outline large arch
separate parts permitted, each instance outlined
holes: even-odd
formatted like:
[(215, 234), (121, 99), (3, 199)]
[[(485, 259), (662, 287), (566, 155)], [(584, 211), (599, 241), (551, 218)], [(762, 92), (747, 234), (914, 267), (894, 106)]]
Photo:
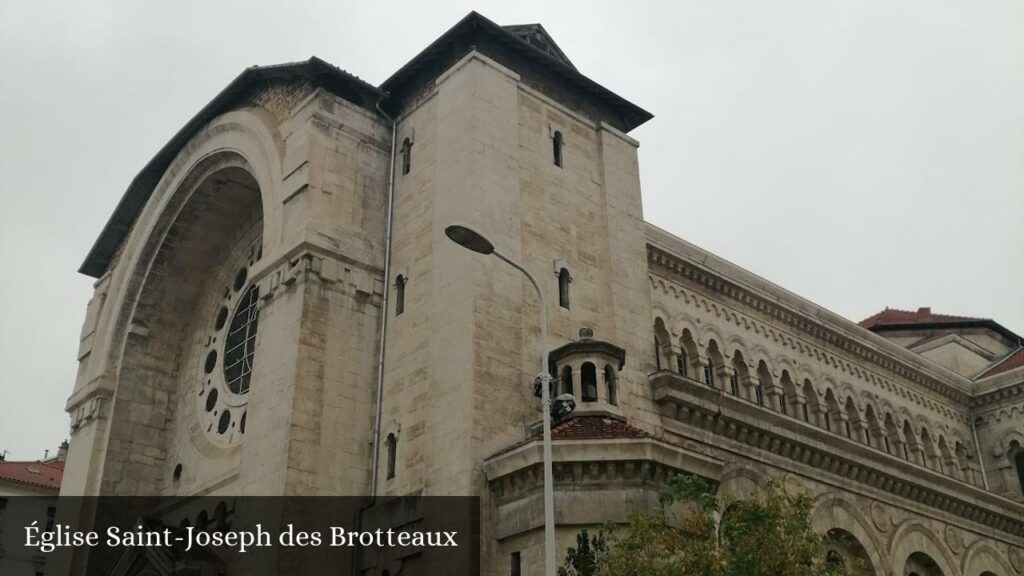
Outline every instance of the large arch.
[[(130, 454), (132, 442), (147, 436), (151, 445), (164, 439), (153, 440), (166, 425), (154, 416), (159, 410), (138, 410), (138, 403), (160, 402), (157, 408), (170, 411), (186, 408), (174, 395), (180, 367), (163, 364), (149, 366), (131, 359), (143, 357), (161, 343), (181, 348), (182, 342), (168, 344), (160, 329), (169, 319), (156, 311), (174, 309), (160, 298), (173, 298), (177, 303), (199, 302), (203, 288), (176, 281), (177, 289), (161, 287), (160, 275), (174, 274), (174, 264), (182, 251), (204, 252), (221, 264), (247, 233), (259, 238), (260, 250), (270, 256), (279, 251), (282, 225), (280, 200), (282, 145), (268, 114), (256, 109), (224, 113), (195, 135), (180, 151), (155, 186), (110, 268), (106, 301), (98, 326), (85, 381), (91, 383), (88, 390), (77, 390), (68, 405), (94, 394), (109, 397), (107, 444)], [(166, 474), (157, 468), (166, 464), (159, 462), (136, 474), (132, 486), (118, 488), (119, 493), (155, 493)], [(87, 490), (108, 490), (115, 477), (100, 476), (107, 465), (101, 464), (86, 481)], [(173, 361), (184, 367), (196, 363), (195, 351), (175, 348), (181, 356)], [(194, 271), (213, 282), (216, 267)], [(189, 243), (195, 229), (203, 229), (209, 237)], [(136, 424), (117, 427), (118, 415), (131, 417)], [(246, 275), (249, 283), (261, 272), (259, 263)], [(245, 420), (233, 419), (228, 425), (244, 431)], [(105, 461), (114, 461), (122, 457), (107, 450)], [(126, 442), (118, 442), (119, 436), (126, 436)]]
[(961, 566), (963, 576), (981, 576), (985, 574), (992, 574), (996, 576), (1011, 576), (1016, 573), (1005, 557), (990, 543), (983, 540), (979, 540), (970, 546), (964, 554)]
[[(260, 189), (246, 161), (235, 153), (225, 152), (205, 158), (183, 183), (178, 202), (165, 213), (170, 225), (153, 239), (155, 246), (138, 282), (139, 286), (117, 363), (106, 459), (120, 463), (120, 473), (104, 478), (100, 490), (122, 494), (154, 494), (168, 489), (167, 462), (193, 462), (204, 457), (204, 466), (191, 466), (181, 481), (197, 481), (213, 468), (212, 461), (233, 456), (241, 446), (249, 411), (248, 401), (257, 336), (259, 293), (254, 277), (263, 263), (263, 216)], [(136, 461), (130, 454), (141, 452), (153, 455), (152, 461)]]
[[(912, 555), (923, 554), (935, 563), (935, 568), (940, 571), (942, 576), (961, 576), (961, 572), (950, 551), (940, 543), (939, 539), (922, 521), (911, 519), (898, 526), (892, 537), (890, 552), (891, 569), (893, 574), (899, 576), (905, 576), (905, 570)], [(918, 576), (933, 576), (933, 574), (921, 574)]]
[(885, 567), (887, 563), (883, 544), (880, 537), (876, 534), (867, 518), (852, 504), (839, 496), (831, 495), (825, 495), (816, 502), (811, 518), (812, 528), (818, 533), (824, 536), (828, 535), (830, 531), (840, 530), (853, 538), (861, 547), (869, 562), (868, 568), (877, 576), (881, 576), (887, 574)]
[(112, 392), (116, 381), (125, 335), (146, 274), (177, 214), (210, 166), (229, 159), (250, 173), (259, 188), (263, 218), (264, 252), (271, 256), (279, 251), (282, 231), (281, 192), (283, 145), (268, 113), (260, 110), (231, 111), (213, 120), (183, 147), (158, 182), (119, 252), (126, 260), (117, 264), (113, 271), (104, 309), (104, 318), (100, 320), (89, 366), (90, 381), (103, 377), (99, 384)]

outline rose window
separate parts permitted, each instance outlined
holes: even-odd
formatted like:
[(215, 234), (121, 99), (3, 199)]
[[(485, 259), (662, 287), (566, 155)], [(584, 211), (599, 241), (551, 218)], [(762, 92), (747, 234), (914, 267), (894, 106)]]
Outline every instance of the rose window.
[(249, 271), (262, 254), (257, 240), (239, 256), (241, 261), (220, 294), (206, 337), (200, 369), (199, 413), (203, 428), (209, 438), (217, 444), (232, 444), (240, 440), (245, 431), (248, 401), (254, 362), (259, 312), (259, 286), (250, 281)]

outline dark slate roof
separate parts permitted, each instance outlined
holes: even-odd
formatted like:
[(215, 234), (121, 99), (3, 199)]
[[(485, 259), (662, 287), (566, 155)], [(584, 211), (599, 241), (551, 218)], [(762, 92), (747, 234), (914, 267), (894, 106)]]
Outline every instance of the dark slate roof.
[(209, 121), (234, 107), (257, 87), (266, 81), (284, 79), (305, 79), (371, 111), (385, 94), (377, 88), (314, 56), (306, 61), (268, 66), (254, 66), (246, 69), (204, 107), (160, 149), (132, 181), (79, 269), (79, 273), (98, 278), (103, 274), (166, 170), (183, 146)]
[(545, 49), (529, 39), (546, 41), (551, 37), (538, 25), (526, 25), (503, 27), (475, 12), (471, 12), (406, 64), (382, 84), (381, 88), (390, 94), (384, 106), (391, 114), (397, 114), (417, 96), (426, 86), (468, 53), (475, 49), (518, 73), (525, 83), (547, 94), (555, 93), (557, 99), (565, 105), (592, 119), (604, 121), (625, 133), (651, 119), (652, 115), (578, 72), (552, 40)]

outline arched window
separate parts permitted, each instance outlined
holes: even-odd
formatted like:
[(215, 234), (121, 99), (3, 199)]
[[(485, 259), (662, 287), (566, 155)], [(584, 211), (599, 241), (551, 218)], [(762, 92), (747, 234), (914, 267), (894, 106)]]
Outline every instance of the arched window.
[(407, 281), (404, 276), (400, 274), (397, 277), (395, 283), (395, 316), (401, 315), (404, 311), (405, 297), (405, 289)]
[(397, 438), (393, 432), (387, 436), (386, 443), (387, 452), (386, 477), (388, 479), (394, 478), (396, 470), (397, 444)]
[(569, 309), (570, 305), (570, 288), (569, 286), (572, 280), (570, 275), (568, 269), (564, 267), (560, 269), (558, 276), (559, 300), (559, 305), (564, 308)]
[(685, 350), (681, 350), (679, 355), (677, 355), (676, 360), (676, 368), (678, 373), (683, 376), (687, 376), (686, 361)]
[(662, 368), (661, 355), (661, 343), (656, 335), (654, 339), (655, 351), (656, 368), (659, 372)]
[(596, 368), (593, 363), (587, 362), (581, 366), (581, 393), (583, 402), (593, 402), (597, 400), (597, 383)]
[(710, 387), (717, 387), (716, 376), (722, 375), (724, 371), (724, 361), (718, 345), (715, 340), (710, 340), (708, 345), (707, 352), (708, 362), (705, 368), (705, 383)]
[(771, 389), (772, 383), (772, 378), (770, 370), (764, 360), (760, 360), (756, 371), (758, 382), (755, 393), (757, 403), (760, 405), (764, 405), (765, 388)]
[(607, 397), (608, 404), (617, 405), (617, 385), (615, 372), (611, 365), (606, 365), (604, 369)]
[(737, 350), (733, 352), (732, 361), (733, 374), (730, 380), (730, 387), (735, 395), (748, 399), (750, 378), (747, 365), (741, 351)]
[[(819, 419), (821, 412), (819, 400), (816, 392), (809, 379), (804, 379), (802, 390), (804, 398), (803, 409), (804, 417), (805, 421), (821, 426)], [(812, 418), (812, 411), (814, 415)]]
[(553, 164), (558, 167), (563, 167), (563, 137), (560, 131), (555, 131), (552, 138), (552, 142)]
[(405, 175), (409, 173), (411, 168), (411, 152), (412, 142), (409, 138), (405, 138), (400, 151), (402, 158), (402, 174)]
[(572, 368), (569, 366), (565, 366), (562, 370), (560, 379), (561, 383), (562, 393), (574, 395), (572, 376)]

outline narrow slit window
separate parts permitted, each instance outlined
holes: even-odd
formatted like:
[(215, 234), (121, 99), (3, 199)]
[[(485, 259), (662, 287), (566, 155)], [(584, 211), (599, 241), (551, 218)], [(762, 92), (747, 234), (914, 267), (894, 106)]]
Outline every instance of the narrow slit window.
[(517, 551), (511, 554), (510, 559), (510, 576), (522, 576), (521, 567), (521, 553)]
[(404, 175), (409, 174), (411, 167), (411, 154), (412, 142), (409, 138), (405, 138), (402, 144), (401, 150), (402, 162), (402, 174)]
[(386, 478), (391, 479), (395, 477), (396, 470), (397, 448), (397, 438), (394, 433), (390, 433), (386, 439), (387, 455), (387, 461)]
[(585, 402), (592, 402), (597, 401), (597, 381), (596, 368), (593, 363), (587, 362), (581, 366), (581, 374), (582, 400)]
[(404, 311), (405, 303), (405, 289), (407, 281), (404, 275), (398, 275), (395, 282), (395, 316), (401, 315)]
[(759, 383), (755, 388), (755, 400), (757, 404), (763, 406), (764, 402), (764, 398), (763, 385)]
[(559, 298), (559, 305), (564, 308), (569, 309), (570, 307), (570, 284), (572, 280), (570, 275), (568, 269), (564, 267), (560, 269), (558, 276)]
[(552, 140), (552, 144), (553, 164), (558, 167), (563, 167), (563, 137), (560, 131), (555, 131)]

